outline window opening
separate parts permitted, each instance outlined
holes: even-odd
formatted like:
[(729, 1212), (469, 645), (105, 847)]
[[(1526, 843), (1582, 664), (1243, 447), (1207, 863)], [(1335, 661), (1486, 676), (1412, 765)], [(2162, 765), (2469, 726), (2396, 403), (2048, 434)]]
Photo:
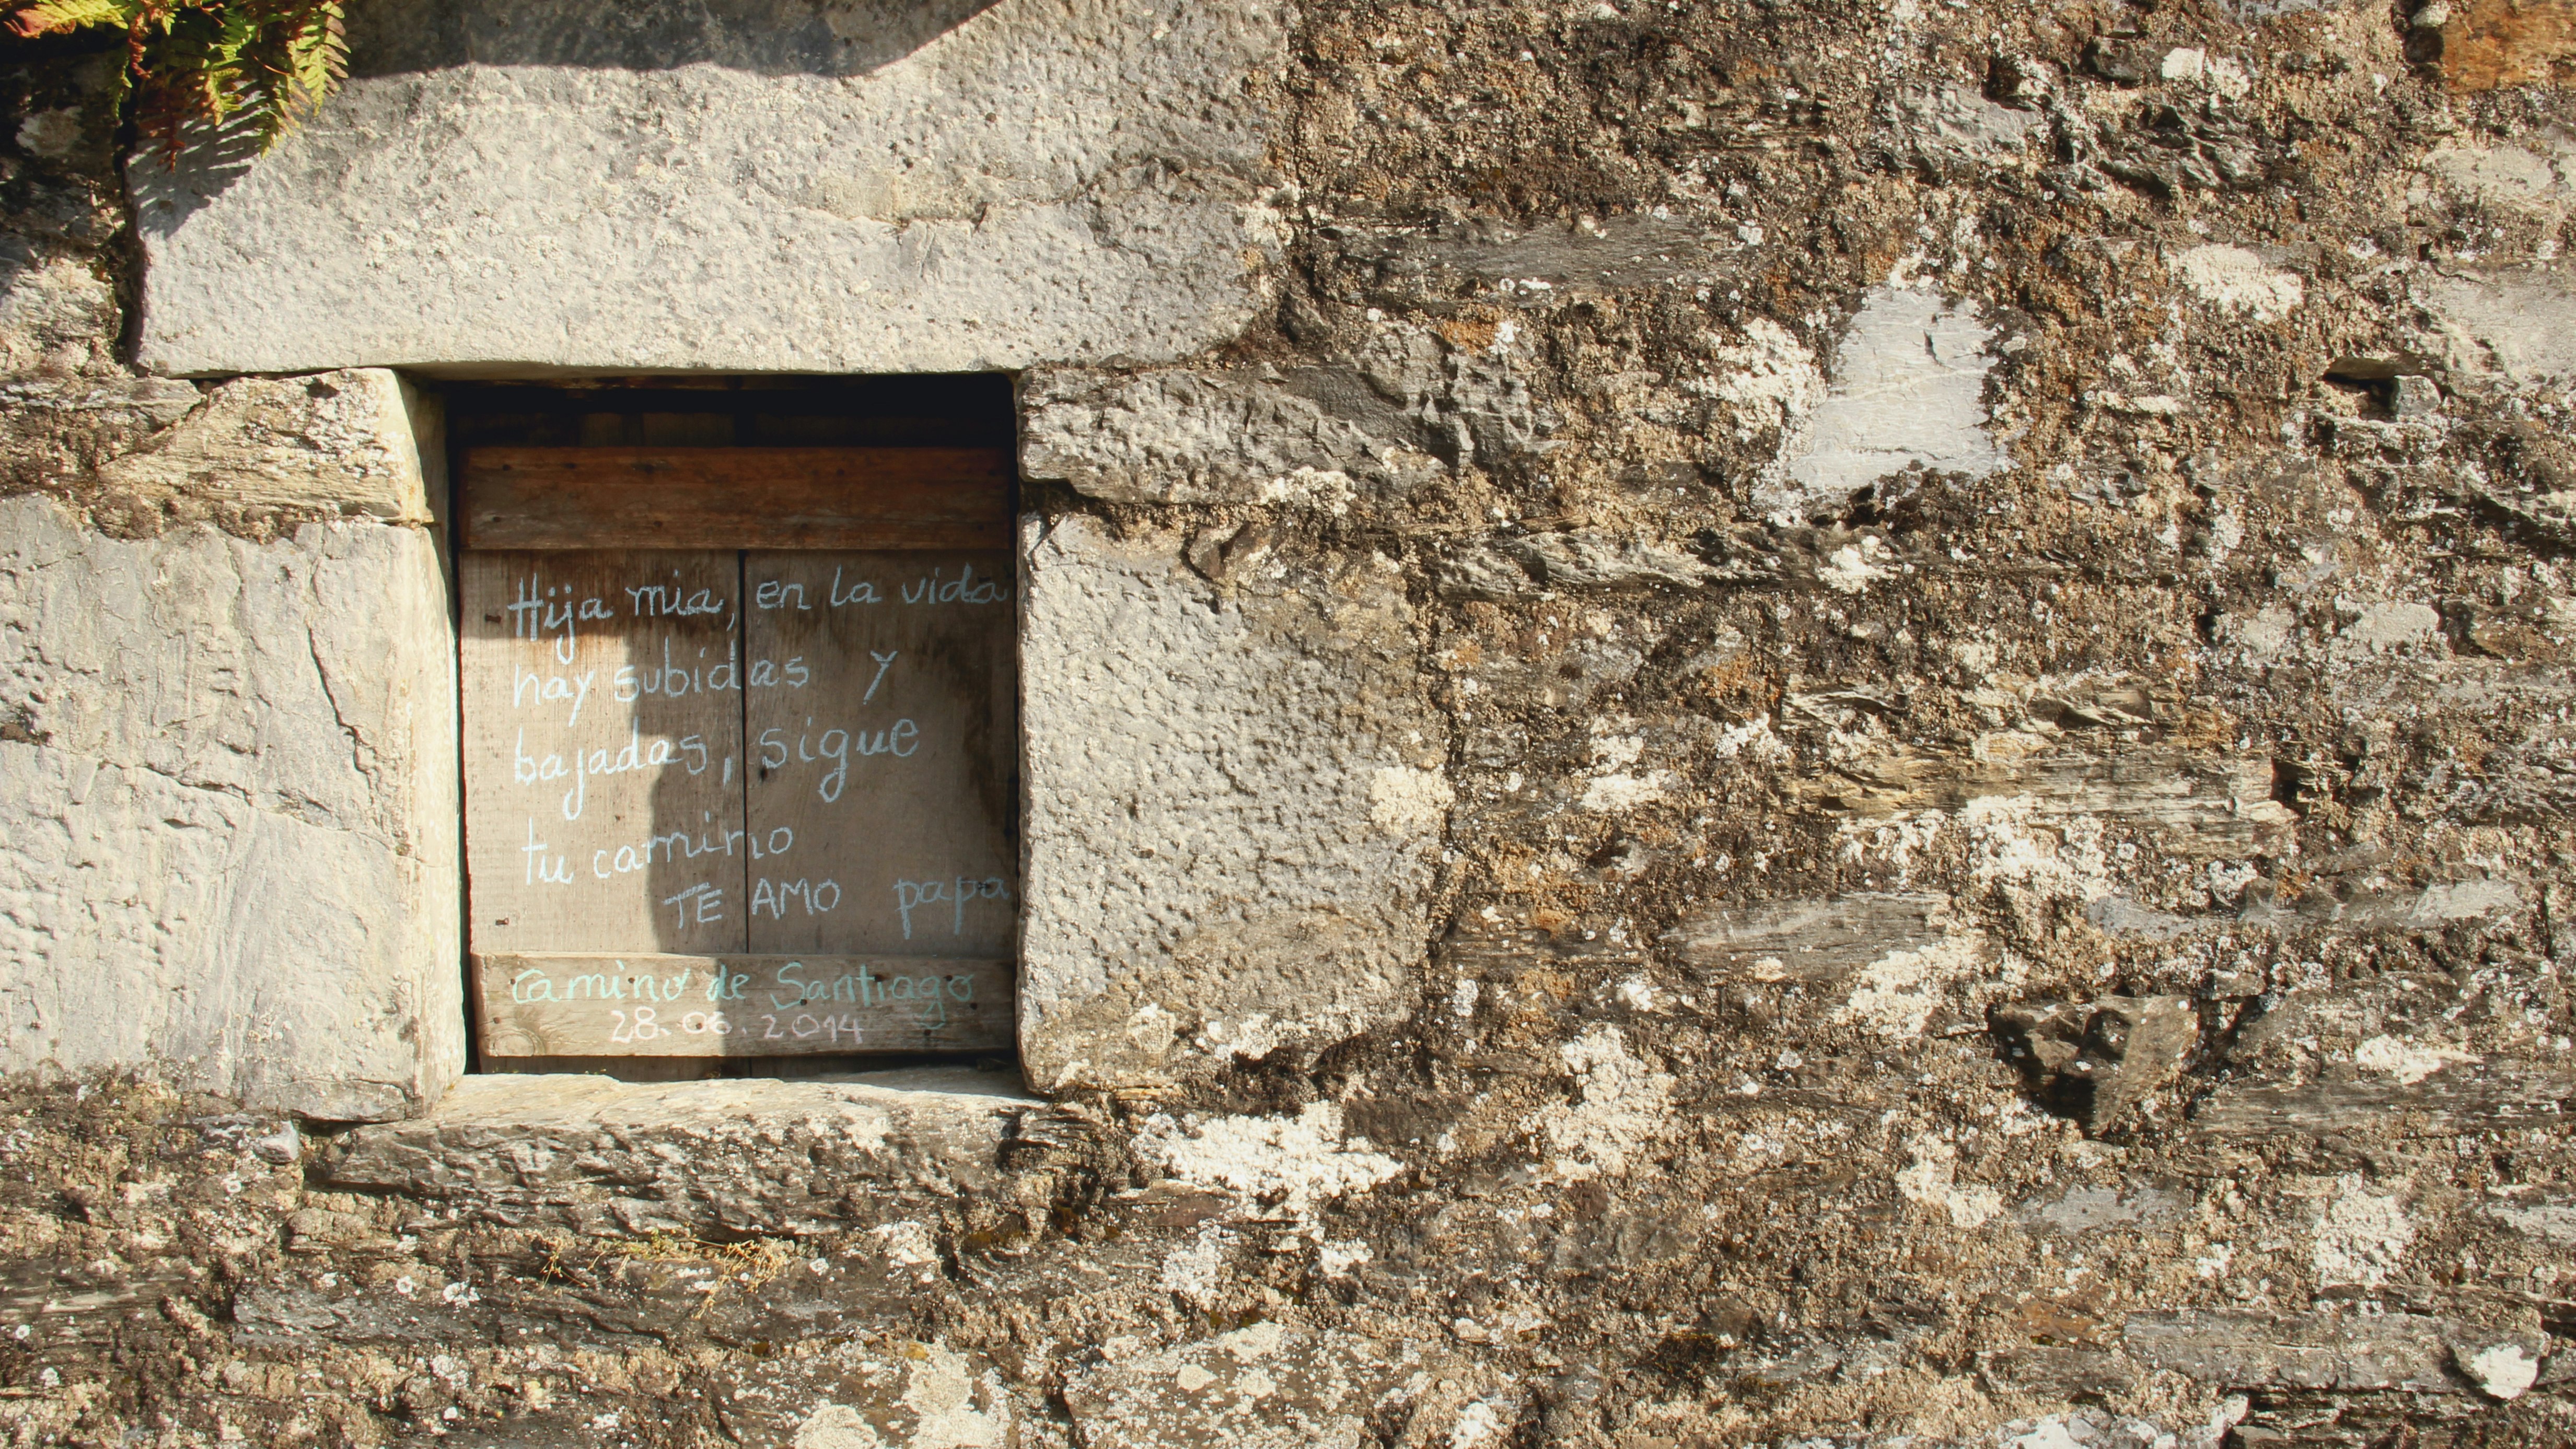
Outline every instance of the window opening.
[(1016, 618), (1007, 383), (976, 377), (905, 390), (817, 384), (460, 389), (449, 401), (459, 500), (460, 690), (464, 715), (469, 974), (479, 1054), (488, 1070), (607, 1065), (629, 1075), (696, 1075), (928, 1052), (1007, 1052), (1012, 1042), (1018, 892)]

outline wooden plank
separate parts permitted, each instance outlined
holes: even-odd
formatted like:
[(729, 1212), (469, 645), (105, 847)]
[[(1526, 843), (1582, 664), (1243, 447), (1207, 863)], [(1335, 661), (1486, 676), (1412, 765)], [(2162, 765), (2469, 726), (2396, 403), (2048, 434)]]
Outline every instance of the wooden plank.
[(1007, 1049), (1015, 1041), (1011, 962), (997, 958), (719, 954), (501, 953), (479, 953), (475, 959), (484, 1054), (500, 1058), (588, 1056), (752, 1057), (902, 1051)]
[(1011, 455), (1002, 448), (868, 448), (478, 447), (467, 451), (461, 470), (466, 547), (480, 549), (720, 548), (727, 549), (1003, 549), (1009, 547)]
[(745, 947), (738, 558), (731, 552), (467, 553), (459, 557), (463, 623), (460, 650), (471, 946), (476, 950), (739, 951)]
[(997, 552), (784, 554), (757, 552), (745, 556), (750, 950), (927, 953), (975, 958), (1014, 956), (1017, 918), (1015, 577), (1010, 554)]

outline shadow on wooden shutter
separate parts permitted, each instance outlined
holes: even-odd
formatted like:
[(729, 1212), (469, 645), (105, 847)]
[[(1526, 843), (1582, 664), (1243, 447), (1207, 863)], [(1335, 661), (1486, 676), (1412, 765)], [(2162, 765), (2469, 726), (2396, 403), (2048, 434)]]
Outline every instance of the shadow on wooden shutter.
[(462, 470), (465, 546), (478, 549), (724, 548), (729, 549), (1008, 549), (1011, 461), (1007, 450), (991, 448), (819, 448), (711, 449), (480, 447), (467, 452)]

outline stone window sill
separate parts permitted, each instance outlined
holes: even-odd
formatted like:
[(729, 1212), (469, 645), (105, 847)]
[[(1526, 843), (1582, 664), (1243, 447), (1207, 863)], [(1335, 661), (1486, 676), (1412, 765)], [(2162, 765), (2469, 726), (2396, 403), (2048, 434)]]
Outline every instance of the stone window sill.
[(1026, 1093), (1016, 1074), (929, 1068), (800, 1080), (742, 1079), (636, 1084), (590, 1075), (486, 1075), (465, 1077), (423, 1118), (351, 1128), (315, 1155), (319, 1183), (335, 1191), (402, 1194), (491, 1225), (596, 1236), (680, 1235), (710, 1241), (828, 1233), (882, 1221), (907, 1202), (947, 1201), (993, 1191), (1005, 1177), (1005, 1157), (1027, 1118), (1048, 1113), (1047, 1103)]

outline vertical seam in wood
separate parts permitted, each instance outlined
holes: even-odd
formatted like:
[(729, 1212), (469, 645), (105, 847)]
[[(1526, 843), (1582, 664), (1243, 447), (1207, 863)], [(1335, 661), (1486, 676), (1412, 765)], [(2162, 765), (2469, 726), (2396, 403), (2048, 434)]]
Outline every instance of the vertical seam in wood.
[(751, 667), (748, 621), (751, 600), (748, 576), (748, 551), (737, 549), (736, 625), (739, 666), (737, 753), (739, 761), (738, 780), (742, 802), (739, 816), (744, 827), (744, 848), (739, 859), (743, 877), (740, 883), (743, 928), (741, 949), (747, 952), (751, 949), (753, 874), (750, 870), (754, 850), (752, 838), (754, 827), (750, 813), (751, 739), (748, 728), (749, 674)]

